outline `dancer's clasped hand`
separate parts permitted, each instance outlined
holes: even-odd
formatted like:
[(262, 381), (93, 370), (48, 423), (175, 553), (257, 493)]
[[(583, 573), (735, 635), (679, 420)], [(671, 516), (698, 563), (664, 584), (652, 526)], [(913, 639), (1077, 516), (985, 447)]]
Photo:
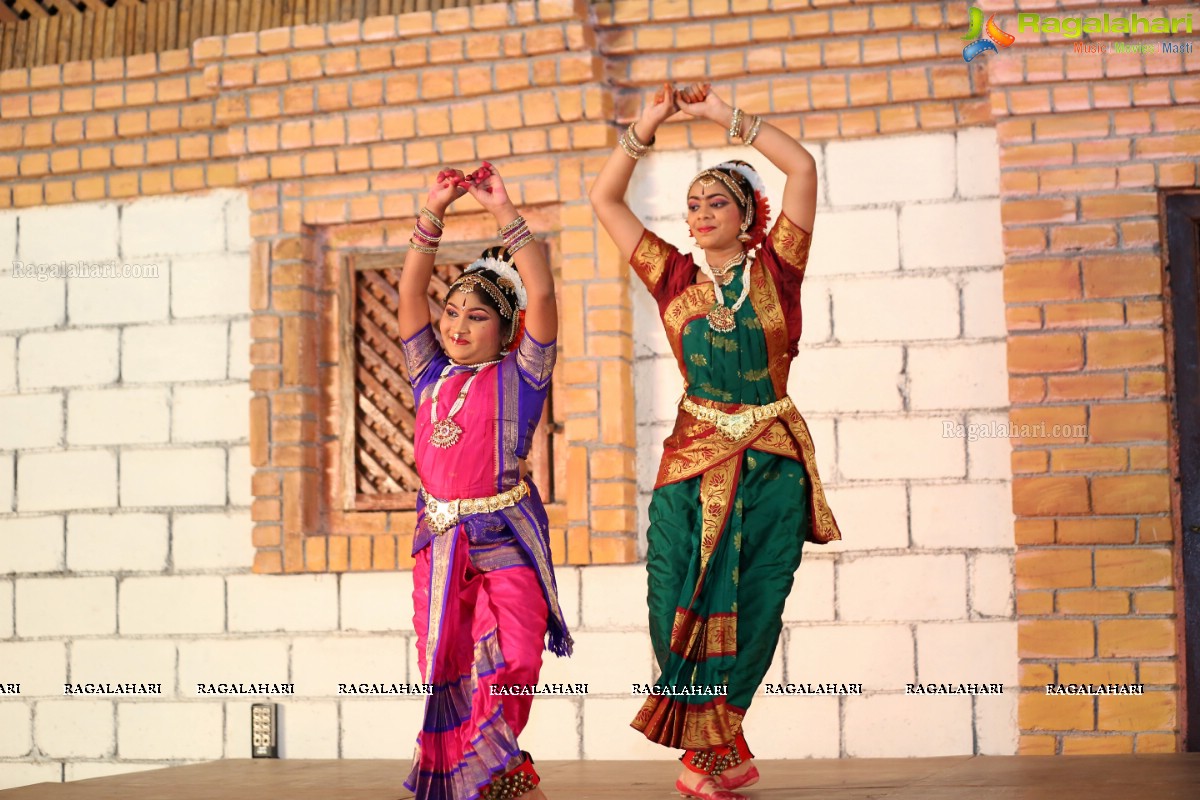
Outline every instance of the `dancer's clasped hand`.
[(477, 169), (468, 173), (456, 168), (446, 168), (438, 171), (434, 184), (429, 193), (426, 206), (437, 212), (443, 212), (458, 199), (469, 193), (473, 197), (487, 210), (492, 211), (511, 205), (511, 201), (501, 178), (495, 167), (489, 162), (485, 161)]

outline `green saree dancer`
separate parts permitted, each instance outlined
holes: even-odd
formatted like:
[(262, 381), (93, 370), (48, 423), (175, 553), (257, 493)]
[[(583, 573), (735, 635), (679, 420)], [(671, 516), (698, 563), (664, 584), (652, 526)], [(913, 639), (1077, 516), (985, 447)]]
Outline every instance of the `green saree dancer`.
[[(801, 287), (808, 259), (816, 198), (816, 170), (811, 154), (776, 127), (727, 106), (703, 85), (676, 91), (667, 85), (624, 135), (590, 193), (598, 216), (656, 302), (671, 347), (686, 385), (672, 434), (666, 439), (650, 508), (647, 563), (650, 633), (661, 676), (631, 725), (652, 741), (685, 751), (676, 790), (702, 800), (737, 800), (734, 791), (759, 779), (743, 730), (744, 718), (774, 656), (782, 624), (782, 613), (806, 542), (823, 543), (842, 538), (821, 487), (810, 430), (787, 394), (788, 375), (801, 333)], [(770, 213), (764, 185), (755, 170), (744, 161), (730, 161), (702, 171), (688, 183), (688, 227), (704, 258), (685, 254), (642, 226), (622, 200), (633, 165), (652, 146), (654, 129), (677, 109), (728, 126), (729, 136), (754, 145), (787, 174), (782, 212), (768, 233)]]

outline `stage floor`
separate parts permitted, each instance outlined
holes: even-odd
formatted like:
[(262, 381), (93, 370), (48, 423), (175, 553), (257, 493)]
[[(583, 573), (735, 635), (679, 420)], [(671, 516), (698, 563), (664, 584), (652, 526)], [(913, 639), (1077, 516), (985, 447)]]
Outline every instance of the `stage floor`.
[[(759, 762), (763, 779), (747, 793), (755, 800), (869, 800), (951, 800), (1195, 800), (1200, 794), (1200, 753), (1154, 755), (985, 757), (973, 756), (909, 759), (859, 759), (775, 761)], [(45, 783), (0, 792), (0, 800), (363, 800), (400, 800), (413, 795), (396, 787), (408, 771), (408, 762), (376, 760), (244, 760), (213, 762), (57, 784)], [(679, 797), (673, 790), (674, 764), (669, 762), (572, 761), (539, 763), (545, 792), (551, 800), (602, 800)]]

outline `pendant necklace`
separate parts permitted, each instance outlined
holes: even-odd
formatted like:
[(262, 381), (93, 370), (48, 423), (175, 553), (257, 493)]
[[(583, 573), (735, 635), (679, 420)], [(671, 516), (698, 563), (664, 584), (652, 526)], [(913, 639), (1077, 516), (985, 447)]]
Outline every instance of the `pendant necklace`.
[(459, 392), (445, 419), (438, 419), (438, 398), (442, 385), (454, 367), (463, 366), (452, 361), (444, 368), (433, 390), (430, 409), (430, 416), (433, 428), (428, 441), (434, 446), (443, 449), (455, 446), (464, 431), (453, 419), (463, 406), (471, 385), (482, 369), (487, 366), (498, 363), (501, 358), (475, 365), (470, 365), (472, 373)]
[[(707, 316), (708, 324), (712, 330), (721, 333), (731, 333), (736, 327), (736, 313), (744, 303), (748, 296), (749, 288), (749, 273), (751, 261), (744, 252), (739, 258), (744, 259), (744, 264), (742, 276), (743, 286), (739, 297), (732, 307), (726, 307), (722, 287), (712, 269), (706, 263), (700, 268), (712, 282), (717, 302)], [(732, 262), (726, 262), (730, 264), (728, 268), (732, 271)]]

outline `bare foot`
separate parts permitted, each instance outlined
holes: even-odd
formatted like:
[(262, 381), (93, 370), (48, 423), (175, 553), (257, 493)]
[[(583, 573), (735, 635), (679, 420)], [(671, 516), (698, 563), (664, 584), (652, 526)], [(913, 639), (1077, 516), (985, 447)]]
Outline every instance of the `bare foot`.
[(685, 768), (677, 780), (686, 787), (694, 792), (695, 796), (716, 798), (716, 800), (744, 800), (745, 796), (722, 788), (718, 780), (710, 776), (698, 773)]
[(723, 771), (721, 776), (724, 781), (730, 781), (735, 782), (752, 769), (754, 765), (752, 760), (746, 760), (734, 767), (728, 768)]

